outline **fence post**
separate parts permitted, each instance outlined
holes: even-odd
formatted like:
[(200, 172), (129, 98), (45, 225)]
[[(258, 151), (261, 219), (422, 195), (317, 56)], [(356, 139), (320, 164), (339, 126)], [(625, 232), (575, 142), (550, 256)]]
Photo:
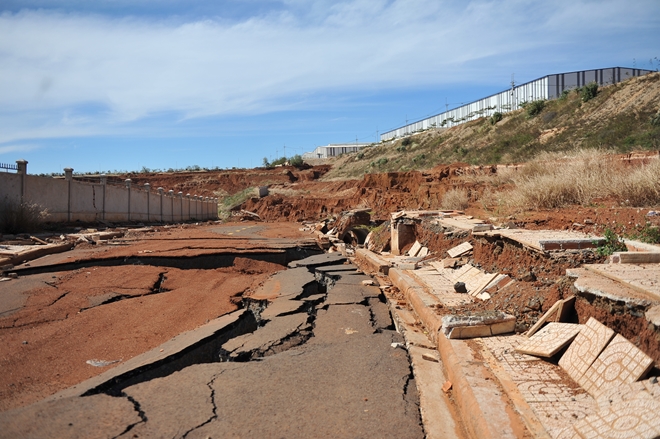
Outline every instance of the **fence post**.
[(129, 178), (125, 180), (125, 184), (128, 191), (128, 209), (127, 213), (129, 223), (131, 220), (131, 179)]
[(164, 188), (160, 187), (158, 187), (157, 190), (160, 196), (160, 221), (162, 224), (163, 220), (163, 196)]
[(192, 219), (191, 206), (191, 196), (189, 192), (188, 194), (187, 192), (186, 197), (188, 201), (188, 220), (190, 220)]
[(184, 222), (183, 209), (183, 192), (181, 191), (179, 191), (177, 195), (178, 195), (180, 202), (180, 222), (182, 223)]
[(72, 189), (72, 180), (73, 168), (64, 168), (65, 176), (65, 178), (68, 182), (68, 190), (67, 213), (67, 221), (70, 222), (71, 220), (71, 203), (72, 193), (71, 195)]
[(144, 186), (145, 190), (147, 193), (147, 223), (151, 222), (150, 221), (150, 185), (149, 183), (145, 183)]
[(102, 186), (103, 195), (102, 196), (102, 219), (105, 220), (106, 218), (106, 194), (107, 178), (106, 174), (101, 174), (100, 177), (100, 182)]
[(27, 177), (26, 179), (27, 173), (27, 167), (28, 161), (22, 159), (16, 161), (17, 167), (17, 172), (21, 177), (21, 189), (20, 202), (23, 203), (25, 198), (26, 193)]
[(171, 201), (171, 213), (172, 223), (174, 223), (174, 190), (169, 190), (168, 193), (170, 197)]

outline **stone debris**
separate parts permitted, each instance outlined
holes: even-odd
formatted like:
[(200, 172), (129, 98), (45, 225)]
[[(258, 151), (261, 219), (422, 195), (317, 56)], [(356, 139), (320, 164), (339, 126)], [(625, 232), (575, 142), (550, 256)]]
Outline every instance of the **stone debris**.
[(552, 307), (527, 331), (526, 335), (529, 337), (533, 336), (540, 328), (554, 316), (554, 322), (562, 322), (571, 310), (572, 310), (575, 299), (574, 295), (565, 299), (561, 299), (554, 303)]
[(515, 316), (499, 311), (484, 311), (486, 312), (477, 313), (470, 315), (450, 315), (442, 317), (442, 325), (441, 330), (447, 338), (452, 339), (486, 337), (513, 332), (515, 327)]

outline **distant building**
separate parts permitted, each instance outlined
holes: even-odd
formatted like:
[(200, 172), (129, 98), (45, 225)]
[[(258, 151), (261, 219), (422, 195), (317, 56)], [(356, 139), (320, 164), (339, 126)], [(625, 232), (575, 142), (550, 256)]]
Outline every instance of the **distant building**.
[(342, 154), (357, 152), (364, 147), (369, 145), (369, 143), (352, 143), (348, 144), (330, 144), (326, 146), (320, 146), (311, 152), (307, 152), (302, 155), (303, 160), (316, 159), (325, 159), (338, 156)]
[(542, 99), (546, 100), (560, 97), (564, 91), (584, 86), (594, 81), (600, 86), (614, 84), (633, 77), (642, 76), (653, 72), (649, 70), (617, 67), (547, 75), (532, 81), (517, 85), (513, 83), (511, 88), (484, 98), (381, 134), (380, 140), (384, 141), (407, 136), (428, 129), (455, 126), (482, 117), (489, 117), (496, 112), (504, 113), (519, 109), (522, 103)]

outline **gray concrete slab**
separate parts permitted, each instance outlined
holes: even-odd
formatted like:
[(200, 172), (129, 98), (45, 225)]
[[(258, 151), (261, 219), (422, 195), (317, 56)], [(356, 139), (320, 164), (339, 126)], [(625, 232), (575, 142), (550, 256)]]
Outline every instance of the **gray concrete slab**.
[(388, 305), (382, 302), (377, 298), (369, 298), (368, 301), (371, 312), (372, 318), (372, 323), (375, 329), (377, 330), (394, 329), (393, 321), (390, 314)]
[(25, 305), (28, 296), (24, 293), (40, 288), (54, 288), (46, 283), (55, 280), (56, 275), (48, 273), (27, 276), (23, 276), (0, 283), (0, 317), (6, 317), (18, 311)]
[(285, 314), (289, 314), (300, 310), (306, 303), (305, 301), (294, 300), (290, 300), (285, 298), (279, 298), (267, 305), (267, 308), (262, 311), (260, 315), (262, 319), (267, 320), (273, 319), (275, 317)]
[(354, 304), (346, 305), (334, 305), (318, 311), (314, 331), (314, 337), (306, 344), (329, 343), (348, 342), (354, 338), (368, 336), (374, 333), (375, 330), (371, 322), (371, 315), (368, 306)]
[(298, 313), (285, 316), (275, 317), (254, 332), (236, 337), (224, 344), (222, 348), (230, 358), (240, 358), (247, 356), (250, 358), (257, 358), (267, 354), (277, 352), (276, 347), (281, 344), (283, 340), (288, 338), (297, 333), (310, 329), (311, 325), (307, 322), (309, 317), (307, 313)]
[(331, 265), (340, 263), (347, 260), (347, 257), (342, 255), (339, 253), (325, 253), (327, 254), (316, 255), (305, 258), (297, 261), (293, 261), (288, 264), (289, 268), (306, 267), (316, 267), (326, 265)]
[(320, 272), (337, 272), (355, 271), (359, 268), (352, 264), (342, 264), (340, 265), (332, 265), (315, 267), (314, 270)]
[(4, 438), (68, 438), (72, 439), (97, 438), (116, 438), (131, 426), (141, 422), (141, 418), (133, 403), (126, 398), (117, 398), (101, 394), (86, 397), (71, 397), (56, 401), (44, 401), (28, 406), (0, 413), (0, 436)]
[(260, 287), (252, 294), (251, 298), (255, 300), (273, 300), (278, 297), (286, 297), (297, 298), (301, 296), (318, 293), (316, 280), (314, 274), (304, 267), (280, 271), (271, 277)]

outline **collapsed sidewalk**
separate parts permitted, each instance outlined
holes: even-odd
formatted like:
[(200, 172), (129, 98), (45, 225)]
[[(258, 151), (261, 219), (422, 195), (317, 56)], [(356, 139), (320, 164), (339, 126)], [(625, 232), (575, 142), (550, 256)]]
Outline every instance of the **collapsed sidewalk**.
[[(660, 405), (660, 392), (654, 360), (634, 344), (593, 317), (604, 319), (616, 329), (629, 331), (633, 328), (618, 327), (602, 310), (607, 307), (613, 315), (624, 314), (637, 325), (644, 324), (657, 335), (660, 324), (660, 290), (655, 281), (660, 273), (660, 248), (641, 244), (629, 243), (630, 252), (616, 253), (609, 264), (594, 264), (593, 252), (603, 239), (575, 232), (502, 229), (456, 212), (401, 212), (391, 215), (389, 250), (385, 245), (375, 252), (363, 247), (355, 250), (356, 260), (363, 270), (379, 275), (383, 285), (393, 285), (388, 296), (392, 312), (406, 338), (409, 349), (435, 347), (446, 378), (442, 391), (447, 402), (454, 405), (469, 436), (484, 438), (516, 437), (571, 438), (613, 437), (657, 437), (660, 433), (660, 422), (656, 415)], [(535, 280), (544, 273), (524, 272), (515, 279), (513, 266), (505, 273), (489, 273), (481, 269), (472, 252), (476, 240), (503, 241), (539, 258), (565, 262), (573, 256), (582, 263), (562, 269), (574, 293), (538, 307), (538, 317), (524, 322), (519, 312), (514, 315), (479, 305), (516, 295), (518, 284)], [(461, 243), (436, 254), (416, 238), (416, 228), (422, 221), (453, 244)], [(648, 341), (638, 337), (634, 341), (648, 351)], [(423, 405), (425, 392), (434, 392), (431, 388), (419, 388)]]

